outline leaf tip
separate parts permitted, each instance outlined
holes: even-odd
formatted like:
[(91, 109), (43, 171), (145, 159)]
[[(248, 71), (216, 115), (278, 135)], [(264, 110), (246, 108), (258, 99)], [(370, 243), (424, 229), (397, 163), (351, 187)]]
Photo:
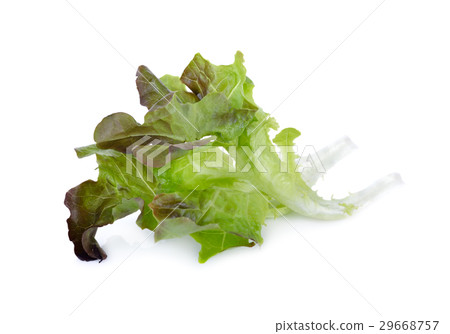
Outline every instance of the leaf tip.
[(238, 50), (235, 54), (235, 63), (244, 63), (244, 56), (242, 52)]

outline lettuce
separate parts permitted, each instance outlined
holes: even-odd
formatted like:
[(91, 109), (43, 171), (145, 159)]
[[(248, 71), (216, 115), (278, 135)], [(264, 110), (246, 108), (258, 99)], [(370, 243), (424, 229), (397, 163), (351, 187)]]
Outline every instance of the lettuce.
[[(135, 212), (140, 211), (137, 223), (140, 228), (153, 230), (155, 241), (190, 236), (201, 245), (198, 262), (204, 262), (214, 255), (232, 247), (244, 246), (249, 247), (263, 243), (261, 231), (266, 219), (290, 212), (318, 219), (338, 219), (347, 217), (371, 199), (400, 180), (397, 174), (388, 175), (367, 188), (341, 199), (324, 200), (312, 189), (322, 172), (313, 168), (302, 168), (305, 161), (295, 153), (295, 140), (302, 134), (293, 128), (281, 129), (272, 140), (268, 131), (279, 129), (276, 121), (256, 105), (252, 95), (254, 84), (247, 76), (242, 53), (236, 52), (234, 64), (218, 66), (212, 64), (199, 54), (195, 55), (180, 77), (168, 75), (158, 78), (145, 66), (139, 66), (136, 82), (141, 104), (148, 110), (140, 123), (127, 113), (115, 113), (104, 118), (96, 127), (94, 133), (94, 144), (75, 149), (79, 158), (96, 155), (99, 173), (97, 181), (87, 180), (66, 193), (65, 204), (71, 212), (68, 220), (69, 238), (73, 243), (76, 256), (84, 261), (105, 260), (106, 254), (95, 239), (97, 229)], [(354, 144), (348, 139), (343, 139), (317, 152), (322, 169), (329, 169), (352, 150)]]

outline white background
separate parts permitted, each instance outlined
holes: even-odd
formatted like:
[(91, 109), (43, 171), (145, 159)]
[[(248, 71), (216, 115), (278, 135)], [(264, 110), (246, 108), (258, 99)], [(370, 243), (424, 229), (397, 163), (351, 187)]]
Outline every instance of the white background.
[[(3, 1), (0, 6), (0, 95), (2, 159), (1, 167), (1, 313), (0, 332), (7, 333), (274, 333), (276, 321), (359, 321), (377, 326), (379, 320), (441, 320), (438, 333), (450, 333), (449, 254), (449, 172), (450, 2), (386, 0), (374, 11), (382, 1), (166, 1), (72, 1), (46, 1)], [(216, 64), (231, 64), (236, 49), (244, 53), (248, 75), (255, 83), (255, 100), (267, 112), (273, 112), (282, 127), (294, 126), (303, 132), (298, 145), (313, 145), (318, 148), (348, 134), (360, 149), (328, 173), (319, 186), (321, 194), (341, 196), (364, 187), (387, 173), (400, 172), (405, 183), (347, 220), (324, 223), (291, 215), (287, 218), (304, 238), (282, 219), (266, 222), (263, 247), (233, 249), (218, 255), (203, 265), (197, 263), (198, 244), (188, 238), (154, 244), (151, 237), (135, 249), (150, 233), (135, 226), (136, 215), (99, 230), (98, 238), (110, 257), (100, 264), (81, 262), (74, 255), (67, 234), (68, 211), (63, 204), (66, 190), (96, 175), (94, 158), (78, 160), (72, 148), (92, 143), (93, 128), (106, 114), (125, 111), (141, 121), (146, 110), (140, 106), (134, 81), (137, 65), (146, 64), (159, 76), (168, 73), (179, 75), (197, 51)]]

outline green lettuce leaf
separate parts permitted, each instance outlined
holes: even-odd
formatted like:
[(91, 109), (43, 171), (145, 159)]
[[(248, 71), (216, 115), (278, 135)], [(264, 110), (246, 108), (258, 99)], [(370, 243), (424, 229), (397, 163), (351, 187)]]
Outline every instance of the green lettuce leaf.
[[(251, 246), (255, 243), (262, 244), (261, 229), (267, 216), (274, 215), (269, 206), (269, 199), (255, 189), (247, 181), (247, 174), (230, 171), (232, 165), (231, 157), (216, 147), (209, 147), (190, 152), (185, 156), (172, 162), (170, 169), (158, 177), (158, 191), (164, 192), (156, 197), (150, 205), (156, 218), (162, 222), (163, 230), (162, 235), (178, 235), (182, 222), (189, 222), (184, 225), (183, 234), (190, 233), (192, 237), (203, 246), (199, 256), (199, 261), (203, 262), (213, 255), (232, 247), (241, 246)], [(195, 154), (201, 154), (200, 166), (195, 166)], [(205, 227), (204, 231), (196, 231), (200, 226)], [(156, 240), (164, 239), (164, 236), (155, 236)], [(212, 162), (218, 166), (208, 166)], [(170, 219), (178, 219), (175, 223)], [(179, 220), (184, 217), (189, 220)]]
[(189, 218), (185, 217), (179, 217), (177, 218), (172, 218), (166, 219), (159, 224), (155, 231), (154, 238), (156, 242), (164, 239), (168, 239), (177, 238), (189, 235), (196, 232), (206, 230), (213, 230), (218, 229), (218, 225), (212, 225), (202, 226), (197, 224)]
[(143, 200), (143, 206), (137, 222), (140, 227), (152, 230), (156, 227), (157, 222), (148, 206), (155, 196), (154, 172), (152, 168), (147, 168), (138, 161), (134, 156), (110, 150), (105, 150), (97, 149), (95, 152), (99, 169), (99, 180), (104, 180), (113, 186), (121, 190), (122, 194), (127, 198), (139, 198)]
[(193, 233), (192, 236), (201, 246), (198, 261), (201, 263), (203, 263), (213, 256), (225, 250), (230, 248), (242, 246), (249, 247), (253, 247), (256, 243), (251, 242), (247, 239), (231, 233), (220, 231), (216, 231), (213, 230), (209, 231), (204, 231)]
[(172, 218), (186, 217), (200, 226), (205, 226), (218, 225), (221, 230), (235, 234), (247, 239), (251, 239), (260, 244), (264, 241), (261, 235), (261, 228), (264, 223), (268, 210), (268, 204), (267, 199), (263, 197), (258, 193), (249, 189), (246, 191), (232, 187), (225, 188), (215, 187), (213, 188), (189, 192), (191, 194), (179, 193), (159, 194), (150, 205), (154, 215), (159, 221), (163, 221)]
[(300, 131), (294, 128), (286, 128), (279, 132), (274, 138), (273, 143), (277, 145), (280, 150), (280, 171), (283, 172), (288, 171), (295, 172), (297, 167), (296, 159), (300, 156), (294, 152), (294, 140), (301, 135)]
[(235, 56), (234, 64), (228, 65), (215, 66), (205, 59), (198, 53), (194, 57), (184, 71), (180, 79), (184, 83), (201, 99), (212, 93), (223, 93), (234, 108), (242, 108), (244, 101), (244, 85), (247, 81), (246, 89), (249, 94), (251, 83), (246, 79), (246, 70), (243, 64), (244, 61), (242, 53), (238, 51)]
[[(157, 134), (163, 134), (154, 127), (137, 123), (132, 116), (125, 113), (115, 113), (104, 118), (97, 126), (94, 133), (95, 147), (103, 149), (112, 149), (122, 153), (130, 153), (135, 155), (141, 162), (153, 167), (162, 167), (171, 160), (181, 156), (187, 151), (196, 146), (202, 146), (207, 144), (215, 138), (211, 137), (205, 137), (199, 140), (189, 141), (184, 141), (179, 137), (176, 139), (170, 137), (171, 130), (168, 132), (166, 137)], [(152, 160), (144, 159), (144, 157), (152, 156)], [(190, 137), (195, 139), (195, 136)]]
[[(260, 191), (289, 209), (303, 216), (326, 220), (341, 219), (349, 216), (357, 209), (382, 192), (401, 181), (397, 174), (388, 175), (361, 191), (352, 194), (344, 198), (327, 200), (319, 196), (303, 178), (297, 167), (285, 169), (286, 163), (299, 167), (300, 161), (295, 162), (295, 158), (289, 158), (285, 161), (272, 149), (273, 143), (269, 136), (269, 129), (277, 130), (278, 126), (273, 118), (262, 112), (258, 112), (256, 119), (249, 125), (244, 133), (240, 136), (237, 151), (237, 163), (240, 167), (246, 163), (251, 165), (248, 174), (249, 181)], [(287, 129), (274, 139), (280, 144), (289, 144), (282, 147), (286, 149), (293, 145), (293, 140), (300, 133), (293, 129)], [(262, 172), (256, 167), (254, 162), (247, 152), (256, 152), (259, 147), (266, 147), (258, 157), (258, 163), (266, 168), (266, 172)], [(332, 158), (337, 160), (342, 157), (338, 154)], [(332, 150), (328, 150), (328, 154), (333, 154)], [(324, 155), (321, 159), (328, 159)]]
[(69, 230), (69, 238), (74, 243), (76, 255), (81, 259), (87, 261), (98, 259), (102, 260), (107, 257), (95, 239), (97, 228), (110, 224), (119, 219), (139, 210), (141, 211), (136, 223), (142, 228), (154, 229), (158, 223), (151, 210), (148, 206), (155, 196), (154, 185), (151, 181), (153, 177), (153, 170), (146, 168), (132, 156), (112, 150), (103, 150), (94, 145), (76, 149), (77, 155), (82, 158), (96, 153), (99, 169), (98, 182), (89, 180), (70, 190), (66, 193), (65, 205), (69, 208), (71, 215), (67, 221)]
[(202, 138), (209, 135), (214, 135), (225, 141), (231, 141), (241, 134), (247, 125), (253, 118), (256, 110), (251, 109), (233, 109), (228, 99), (221, 93), (212, 93), (195, 103), (184, 103), (176, 97), (166, 106), (153, 111), (149, 111), (145, 117), (145, 122), (142, 127), (149, 134), (155, 134), (183, 142), (191, 142)]
[(187, 88), (182, 81), (181, 81), (179, 77), (170, 75), (164, 75), (164, 76), (160, 78), (160, 80), (166, 87), (175, 92), (177, 97), (184, 103), (194, 103), (199, 101), (199, 99), (194, 93), (187, 91)]

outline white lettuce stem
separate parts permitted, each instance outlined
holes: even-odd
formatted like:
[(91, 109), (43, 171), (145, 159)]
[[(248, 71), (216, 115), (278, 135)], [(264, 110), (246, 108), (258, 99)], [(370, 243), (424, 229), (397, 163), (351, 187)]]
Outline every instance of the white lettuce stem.
[(373, 199), (392, 187), (399, 185), (403, 183), (400, 174), (396, 173), (392, 173), (380, 179), (375, 182), (370, 186), (356, 193), (351, 194), (342, 201), (340, 201), (350, 205), (354, 205), (358, 207), (362, 206), (369, 201)]
[[(321, 149), (317, 153), (319, 158), (325, 170), (329, 170), (338, 162), (348, 155), (358, 147), (353, 143), (349, 137), (343, 137), (335, 142)], [(312, 187), (323, 174), (315, 168), (306, 168), (302, 173), (302, 177), (305, 182), (308, 186)]]
[(336, 199), (326, 200), (318, 196), (313, 199), (311, 198), (307, 200), (301, 199), (296, 203), (295, 208), (291, 206), (291, 209), (297, 212), (310, 217), (327, 220), (344, 218), (351, 214), (356, 209), (364, 205), (392, 187), (402, 184), (402, 179), (398, 173), (392, 173), (380, 179), (368, 187), (341, 199)]

